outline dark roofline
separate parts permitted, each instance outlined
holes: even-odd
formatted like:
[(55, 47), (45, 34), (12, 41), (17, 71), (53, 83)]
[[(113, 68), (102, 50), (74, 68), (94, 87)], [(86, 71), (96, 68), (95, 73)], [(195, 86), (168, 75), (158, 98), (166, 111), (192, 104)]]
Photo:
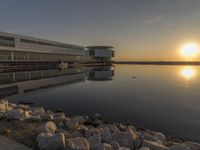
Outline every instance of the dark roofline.
[(111, 46), (89, 46), (85, 48), (90, 49), (100, 49), (98, 48), (107, 49), (113, 49), (115, 47)]

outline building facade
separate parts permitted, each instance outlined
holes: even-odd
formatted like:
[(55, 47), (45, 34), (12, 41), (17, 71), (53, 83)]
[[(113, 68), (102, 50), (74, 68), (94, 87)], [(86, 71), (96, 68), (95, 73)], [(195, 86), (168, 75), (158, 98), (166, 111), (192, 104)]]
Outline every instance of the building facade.
[(89, 62), (94, 62), (103, 63), (112, 62), (114, 56), (114, 52), (113, 48), (115, 47), (109, 46), (88, 46), (86, 51), (86, 56), (85, 60)]
[(10, 33), (0, 32), (0, 66), (17, 65), (38, 65), (45, 64), (43, 65), (53, 64), (68, 63), (68, 64), (72, 63), (99, 62), (104, 62), (111, 61), (114, 54), (113, 47), (107, 46), (91, 46), (86, 48), (82, 46), (80, 46), (69, 44), (51, 41), (38, 38), (31, 37), (13, 34)]
[(55, 61), (75, 62), (79, 62), (83, 60), (84, 58), (85, 52), (84, 48), (85, 47), (68, 44), (50, 41), (31, 37), (24, 36), (13, 34), (8, 33), (0, 32), (0, 61), (2, 62), (9, 61), (17, 62), (26, 61), (35, 61), (33, 62), (41, 61), (45, 62), (52, 61), (57, 62)]

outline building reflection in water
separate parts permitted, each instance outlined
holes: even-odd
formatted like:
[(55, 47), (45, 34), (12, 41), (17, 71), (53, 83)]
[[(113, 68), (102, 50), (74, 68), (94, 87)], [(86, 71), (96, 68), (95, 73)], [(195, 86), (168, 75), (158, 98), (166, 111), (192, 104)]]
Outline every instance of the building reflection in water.
[(182, 77), (184, 77), (184, 78), (189, 80), (190, 79), (194, 78), (196, 76), (197, 72), (195, 68), (191, 66), (186, 66), (182, 68), (180, 74), (181, 72)]
[(35, 92), (33, 91), (43, 90), (59, 86), (64, 86), (77, 83), (83, 82), (86, 80), (84, 79), (93, 80), (112, 80), (114, 75), (114, 71), (112, 67), (99, 67), (95, 68), (70, 68), (62, 70), (55, 69), (37, 70), (27, 70), (29, 71), (23, 70), (0, 70), (0, 99), (6, 97), (17, 95), (21, 95), (26, 93)]
[(111, 66), (106, 66), (104, 67), (92, 68), (87, 75), (87, 80), (96, 81), (102, 81), (113, 80), (114, 74), (114, 68)]

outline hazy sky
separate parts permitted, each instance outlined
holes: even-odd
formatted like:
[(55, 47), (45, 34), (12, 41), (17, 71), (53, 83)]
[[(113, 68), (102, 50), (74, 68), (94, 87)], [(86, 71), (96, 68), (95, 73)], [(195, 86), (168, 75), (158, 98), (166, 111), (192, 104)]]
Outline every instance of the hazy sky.
[(0, 0), (0, 31), (6, 31), (20, 34), (33, 36), (63, 42), (76, 44), (84, 46), (93, 45), (111, 45), (116, 48), (116, 60), (178, 60), (182, 59), (179, 55), (178, 50), (180, 46), (186, 42), (194, 41), (195, 42), (200, 42), (200, 0)]

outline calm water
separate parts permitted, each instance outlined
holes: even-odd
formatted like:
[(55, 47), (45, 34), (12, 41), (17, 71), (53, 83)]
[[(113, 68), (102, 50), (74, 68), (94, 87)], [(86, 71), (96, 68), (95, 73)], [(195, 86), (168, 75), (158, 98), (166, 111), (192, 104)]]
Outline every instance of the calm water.
[(200, 142), (200, 67), (196, 66), (173, 66), (129, 65), (117, 65), (113, 68), (96, 68), (84, 70), (85, 69), (69, 69), (65, 71), (53, 70), (48, 70), (4, 73), (0, 73), (1, 77), (0, 81), (1, 85), (0, 93), (1, 97), (8, 96), (11, 101), (15, 102), (20, 101), (33, 102), (37, 105), (41, 105), (47, 108), (55, 109), (56, 108), (61, 108), (68, 114), (72, 115), (83, 114), (90, 115), (97, 112), (103, 115), (104, 119), (108, 121), (135, 123), (149, 129), (163, 132), (183, 137), (192, 140)]

